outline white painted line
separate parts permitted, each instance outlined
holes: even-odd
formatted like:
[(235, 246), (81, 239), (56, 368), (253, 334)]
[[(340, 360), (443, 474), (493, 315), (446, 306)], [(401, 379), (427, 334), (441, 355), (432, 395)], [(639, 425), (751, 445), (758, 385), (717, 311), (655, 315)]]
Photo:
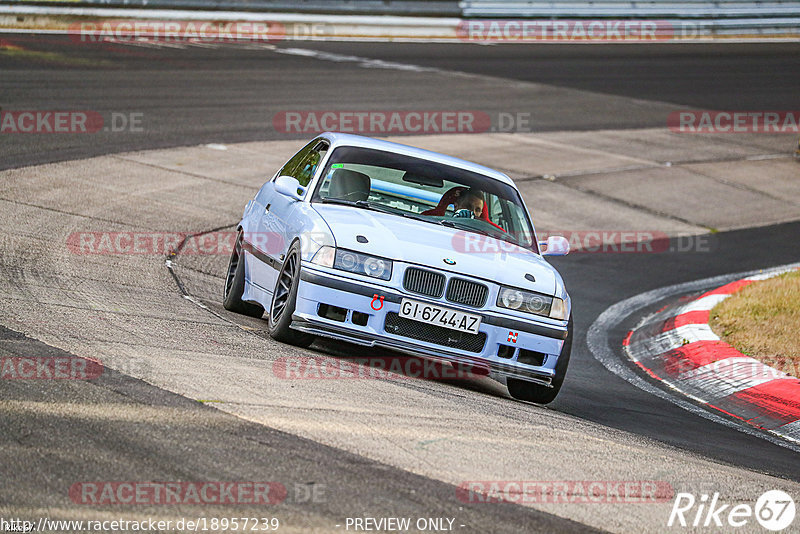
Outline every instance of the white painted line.
[(746, 280), (759, 281), (764, 280), (778, 276), (785, 273), (793, 270), (797, 270), (797, 268), (788, 268), (775, 272), (761, 273), (745, 278)]
[[(700, 341), (715, 341), (720, 340), (707, 324), (698, 324), (696, 325), (686, 325), (670, 330), (658, 334), (647, 338), (638, 340), (635, 344), (644, 347), (648, 355), (660, 354), (680, 348), (685, 345)], [(634, 350), (640, 354), (641, 349), (637, 346)]]
[(800, 420), (788, 424), (780, 427), (776, 430), (783, 434), (789, 436), (798, 441), (800, 441)]
[(688, 325), (684, 325), (674, 329), (674, 335), (682, 340), (686, 340), (690, 343), (701, 341), (719, 341), (719, 337), (714, 333), (708, 324), (692, 324)]
[(629, 356), (635, 361), (640, 361), (640, 356), (648, 357), (654, 354), (659, 354), (664, 353), (672, 349), (679, 342), (670, 333), (675, 331), (672, 331), (654, 336), (647, 337), (631, 343), (629, 347), (630, 351)]
[(309, 49), (287, 48), (277, 48), (273, 49), (276, 53), (308, 57), (325, 61), (329, 61), (341, 63), (355, 63), (364, 68), (378, 68), (404, 71), (421, 72), (456, 74), (472, 76), (466, 73), (461, 73), (457, 71), (446, 71), (432, 67), (427, 67), (411, 64), (401, 63), (350, 55), (345, 55)]
[(726, 299), (728, 295), (722, 294), (715, 294), (700, 298), (689, 303), (680, 310), (680, 312), (675, 315), (697, 311), (709, 311), (722, 301)]

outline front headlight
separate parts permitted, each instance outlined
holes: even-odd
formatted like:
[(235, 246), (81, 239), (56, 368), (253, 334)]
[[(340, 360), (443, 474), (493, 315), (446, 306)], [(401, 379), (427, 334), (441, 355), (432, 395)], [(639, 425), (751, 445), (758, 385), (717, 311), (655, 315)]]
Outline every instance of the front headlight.
[(533, 292), (507, 287), (501, 287), (497, 300), (497, 306), (505, 308), (541, 316), (549, 317), (563, 320), (567, 318), (568, 312), (566, 304), (562, 299)]
[(392, 261), (388, 259), (368, 255), (359, 253), (353, 251), (325, 246), (320, 249), (312, 260), (312, 263), (345, 271), (364, 275), (383, 280), (390, 280), (392, 272)]

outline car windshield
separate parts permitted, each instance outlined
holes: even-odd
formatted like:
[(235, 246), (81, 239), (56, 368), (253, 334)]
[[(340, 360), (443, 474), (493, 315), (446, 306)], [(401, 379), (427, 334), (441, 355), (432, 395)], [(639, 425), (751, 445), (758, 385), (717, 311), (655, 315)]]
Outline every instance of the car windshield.
[(530, 222), (517, 190), (511, 186), (476, 172), (405, 155), (359, 147), (339, 147), (334, 150), (323, 172), (311, 202), (337, 203), (394, 214), (477, 234), (486, 235), (537, 251)]

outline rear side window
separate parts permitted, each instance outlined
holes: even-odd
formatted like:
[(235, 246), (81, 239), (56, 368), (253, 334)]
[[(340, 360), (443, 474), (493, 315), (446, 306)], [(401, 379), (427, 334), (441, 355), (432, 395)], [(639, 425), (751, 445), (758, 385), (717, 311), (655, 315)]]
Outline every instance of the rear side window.
[(328, 149), (328, 144), (323, 141), (315, 140), (307, 145), (290, 159), (277, 175), (279, 176), (284, 175), (291, 176), (297, 179), (301, 186), (305, 187), (309, 184)]

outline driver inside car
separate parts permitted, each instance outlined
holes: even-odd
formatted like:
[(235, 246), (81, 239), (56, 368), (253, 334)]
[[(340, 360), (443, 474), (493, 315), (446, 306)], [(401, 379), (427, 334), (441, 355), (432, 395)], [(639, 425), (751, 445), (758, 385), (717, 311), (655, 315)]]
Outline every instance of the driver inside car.
[(480, 218), (484, 207), (484, 200), (483, 193), (479, 190), (475, 188), (472, 188), (456, 192), (456, 198), (454, 204), (455, 209), (454, 218)]

